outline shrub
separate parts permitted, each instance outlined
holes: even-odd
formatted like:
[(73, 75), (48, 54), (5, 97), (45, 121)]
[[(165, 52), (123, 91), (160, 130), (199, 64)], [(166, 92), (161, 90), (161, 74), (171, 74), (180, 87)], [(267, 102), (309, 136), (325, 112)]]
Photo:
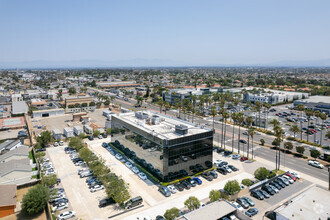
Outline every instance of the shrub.
[(179, 212), (180, 210), (178, 208), (174, 207), (173, 208), (166, 210), (165, 214), (164, 215), (165, 219), (168, 220), (173, 220), (177, 217), (179, 217)]
[(252, 183), (250, 179), (243, 179), (241, 183), (246, 186), (248, 187), (252, 185)]
[(224, 189), (225, 192), (230, 195), (233, 195), (239, 192), (241, 189), (238, 182), (236, 181), (238, 180), (231, 180), (233, 181), (228, 181), (225, 186)]
[(200, 201), (198, 200), (199, 199), (193, 196), (190, 196), (184, 203), (184, 205), (189, 209), (187, 210), (191, 210), (189, 211), (197, 209), (200, 207)]
[(34, 187), (30, 189), (29, 189), (28, 193), (23, 196), (22, 205), (22, 212), (28, 215), (33, 215), (42, 212), (47, 203), (49, 199), (49, 192), (48, 188), (40, 184), (39, 184)]
[(265, 142), (265, 140), (264, 139), (260, 139), (261, 145), (264, 146)]
[(259, 168), (256, 170), (255, 170), (254, 174), (256, 179), (261, 180), (263, 180), (267, 178), (269, 174), (269, 172), (265, 167), (261, 167)]
[(218, 190), (211, 190), (209, 194), (210, 201), (213, 202), (214, 202), (220, 199), (221, 197), (221, 192)]
[(268, 176), (266, 177), (269, 179), (270, 179), (276, 176), (276, 173), (274, 172), (269, 172)]

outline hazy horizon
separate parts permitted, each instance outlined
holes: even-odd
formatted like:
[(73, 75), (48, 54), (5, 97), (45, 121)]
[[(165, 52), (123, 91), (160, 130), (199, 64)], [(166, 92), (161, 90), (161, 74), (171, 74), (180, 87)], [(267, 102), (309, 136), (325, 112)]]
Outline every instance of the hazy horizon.
[(77, 0), (67, 1), (63, 0), (55, 1), (34, 0), (30, 1), (13, 1), (5, 0), (0, 2), (0, 26), (2, 34), (0, 36), (0, 68), (7, 68), (52, 67), (57, 65), (65, 67), (106, 67), (153, 66), (157, 67), (178, 66), (330, 66), (330, 45), (328, 41), (330, 37), (330, 29), (326, 28), (330, 20), (330, 1), (325, 0), (315, 1), (294, 0), (290, 1), (279, 0), (274, 2), (257, 0), (218, 1), (214, 0), (205, 2), (184, 0), (178, 1), (155, 2), (150, 0), (138, 1), (91, 1)]

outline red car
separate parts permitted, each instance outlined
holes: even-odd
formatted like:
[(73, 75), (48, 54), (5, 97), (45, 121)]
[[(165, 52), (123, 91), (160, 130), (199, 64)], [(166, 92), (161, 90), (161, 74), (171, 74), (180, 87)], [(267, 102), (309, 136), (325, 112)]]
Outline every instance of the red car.
[(295, 181), (296, 181), (297, 178), (291, 174), (289, 173), (285, 173), (284, 175), (288, 176)]
[(240, 160), (242, 162), (248, 160), (248, 158), (246, 157), (241, 157)]

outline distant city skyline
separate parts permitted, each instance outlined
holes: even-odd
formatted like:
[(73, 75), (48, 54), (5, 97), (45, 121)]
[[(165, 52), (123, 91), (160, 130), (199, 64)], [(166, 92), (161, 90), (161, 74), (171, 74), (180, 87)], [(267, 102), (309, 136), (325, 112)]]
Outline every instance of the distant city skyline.
[(165, 66), (269, 65), (280, 66), (330, 66), (330, 29), (328, 28), (330, 19), (330, 1), (326, 0), (312, 1), (297, 0), (287, 1), (282, 0), (274, 1), (251, 0), (223, 1), (202, 1), (187, 0), (162, 2), (149, 0), (135, 1), (95, 1), (73, 0), (69, 1), (61, 0), (56, 1), (34, 0), (30, 1), (16, 0), (2, 0), (0, 4), (0, 68), (48, 67), (88, 67)]

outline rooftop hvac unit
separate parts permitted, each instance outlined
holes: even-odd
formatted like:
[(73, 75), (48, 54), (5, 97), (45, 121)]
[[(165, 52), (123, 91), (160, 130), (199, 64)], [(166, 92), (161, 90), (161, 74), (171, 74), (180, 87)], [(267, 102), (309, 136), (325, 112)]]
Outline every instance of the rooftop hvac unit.
[(188, 133), (188, 126), (180, 124), (181, 125), (175, 125), (175, 133), (177, 133), (181, 135), (184, 135)]
[(157, 125), (160, 124), (160, 117), (156, 115), (153, 115), (151, 120), (153, 125)]

